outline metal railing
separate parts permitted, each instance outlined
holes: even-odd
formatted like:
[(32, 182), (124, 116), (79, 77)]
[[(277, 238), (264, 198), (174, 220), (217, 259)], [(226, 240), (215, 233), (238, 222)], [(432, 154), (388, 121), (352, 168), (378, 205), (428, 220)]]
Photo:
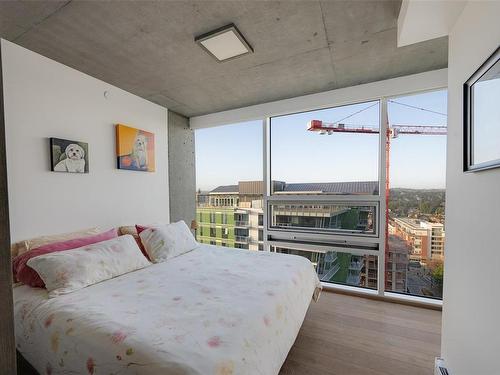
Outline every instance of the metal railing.
[(248, 244), (250, 242), (250, 238), (246, 236), (235, 236), (234, 239), (235, 242)]
[(249, 221), (235, 221), (234, 224), (235, 227), (248, 227), (249, 225)]

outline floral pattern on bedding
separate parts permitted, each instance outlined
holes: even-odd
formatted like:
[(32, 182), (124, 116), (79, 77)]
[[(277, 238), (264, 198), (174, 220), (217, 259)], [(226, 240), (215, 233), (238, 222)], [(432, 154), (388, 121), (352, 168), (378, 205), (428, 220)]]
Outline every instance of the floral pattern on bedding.
[(320, 284), (312, 265), (307, 259), (298, 256), (222, 248), (202, 244), (198, 249), (175, 258), (56, 298), (48, 299), (46, 291), (23, 286), (14, 288), (17, 347), (25, 358), (42, 374), (55, 374), (126, 375), (130, 374), (211, 375), (255, 374), (266, 375), (277, 374), (297, 335), (312, 297), (317, 295)]

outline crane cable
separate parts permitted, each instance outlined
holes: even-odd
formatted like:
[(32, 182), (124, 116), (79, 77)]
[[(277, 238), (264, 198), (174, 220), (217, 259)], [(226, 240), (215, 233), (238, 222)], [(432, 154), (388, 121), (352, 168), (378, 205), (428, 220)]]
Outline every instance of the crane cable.
[(362, 112), (379, 104), (379, 102), (378, 101), (366, 107), (351, 114), (341, 119), (334, 122), (334, 124), (337, 124), (344, 120)]
[[(424, 108), (403, 103), (393, 100), (386, 101), (392, 103), (396, 104), (410, 108), (428, 112), (436, 114), (447, 117), (447, 114), (445, 113), (440, 112)], [(377, 102), (374, 103), (364, 108), (353, 113), (338, 120), (332, 123), (337, 124), (364, 111), (369, 109), (379, 104), (378, 100)]]
[(447, 117), (447, 114), (445, 113), (435, 111), (424, 108), (411, 105), (407, 104), (392, 100), (388, 100), (388, 102), (411, 108), (420, 110), (436, 114), (441, 115)]

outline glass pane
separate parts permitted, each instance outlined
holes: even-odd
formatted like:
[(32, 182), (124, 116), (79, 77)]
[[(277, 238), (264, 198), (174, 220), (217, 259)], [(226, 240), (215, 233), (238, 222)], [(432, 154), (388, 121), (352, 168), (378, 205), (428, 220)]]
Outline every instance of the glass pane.
[(374, 195), (378, 194), (379, 126), (379, 101), (369, 102), (275, 117), (271, 119), (270, 155), (271, 161), (271, 178), (273, 182), (273, 193), (278, 194), (363, 194)]
[(254, 250), (263, 249), (262, 222), (263, 209), (262, 156), (263, 130), (261, 121), (253, 121), (239, 124), (196, 130), (196, 157), (197, 191), (196, 197), (197, 209), (197, 224), (196, 237), (199, 242), (209, 244)]
[(333, 283), (360, 287), (373, 289), (377, 289), (378, 269), (378, 257), (373, 255), (357, 255), (333, 249), (328, 251), (319, 249), (315, 250), (310, 250), (272, 246), (270, 250), (280, 253), (291, 254), (305, 257), (312, 262), (316, 270), (321, 281)]
[(350, 234), (376, 234), (376, 204), (360, 204), (326, 203), (310, 202), (288, 202), (284, 203), (274, 203), (270, 205), (271, 213), (271, 227), (274, 229), (283, 229), (304, 230), (312, 233), (316, 232)]
[(438, 298), (442, 298), (445, 230), (445, 196), (447, 101), (447, 92), (446, 90), (396, 98), (388, 102), (388, 109), (390, 133), (389, 178), (388, 225), (387, 229), (388, 239), (386, 250), (386, 290), (414, 295)]
[(473, 142), (473, 163), (476, 164), (498, 160), (500, 160), (500, 106), (497, 104), (500, 97), (500, 61), (499, 61), (489, 69), (472, 87), (473, 94), (473, 132), (472, 136)]

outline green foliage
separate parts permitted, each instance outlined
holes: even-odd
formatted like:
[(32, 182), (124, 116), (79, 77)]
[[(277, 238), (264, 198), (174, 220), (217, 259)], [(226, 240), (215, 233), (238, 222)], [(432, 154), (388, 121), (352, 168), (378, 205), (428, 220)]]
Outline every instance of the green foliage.
[(348, 274), (348, 271), (351, 259), (351, 254), (346, 253), (342, 253), (338, 252), (337, 255), (338, 259), (338, 263), (340, 267), (338, 271), (330, 280), (330, 281), (340, 283), (346, 283)]
[(437, 264), (432, 271), (432, 274), (431, 274), (434, 281), (435, 282), (439, 285), (443, 285), (444, 269), (443, 264)]
[(349, 229), (353, 230), (357, 229), (357, 225), (359, 221), (359, 210), (353, 208), (346, 212), (341, 215), (341, 228), (344, 229)]
[(445, 189), (411, 189), (397, 188), (395, 189), (390, 189), (390, 195), (389, 206), (392, 216), (397, 217), (406, 217), (417, 216), (421, 214), (426, 215), (444, 215), (445, 197)]

